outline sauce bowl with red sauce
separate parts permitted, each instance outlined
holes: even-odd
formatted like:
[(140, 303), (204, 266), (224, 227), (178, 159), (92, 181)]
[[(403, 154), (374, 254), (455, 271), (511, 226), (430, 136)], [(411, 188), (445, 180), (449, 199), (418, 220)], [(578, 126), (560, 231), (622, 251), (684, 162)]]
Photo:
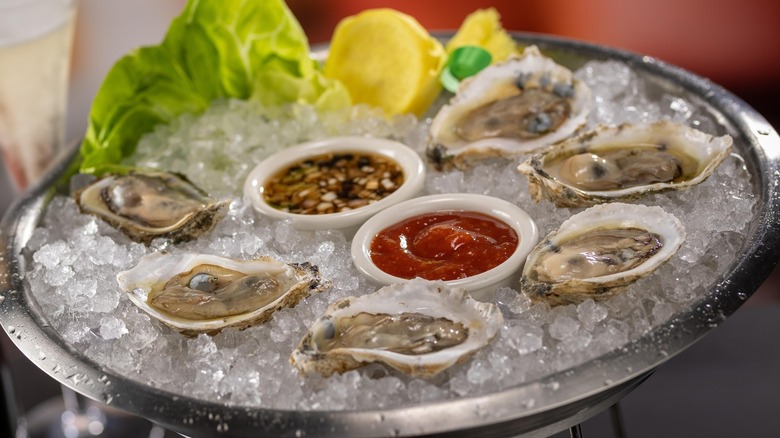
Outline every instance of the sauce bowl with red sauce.
[(344, 231), (349, 237), (367, 219), (385, 208), (416, 196), (422, 189), (425, 178), (425, 168), (422, 159), (413, 149), (401, 143), (387, 139), (352, 136), (331, 138), (309, 142), (283, 149), (260, 162), (249, 174), (244, 185), (244, 195), (258, 213), (279, 220), (289, 219), (297, 230), (334, 229)]
[(458, 193), (426, 196), (404, 201), (386, 209), (369, 219), (359, 228), (352, 242), (351, 251), (354, 265), (375, 284), (387, 285), (418, 277), (430, 280), (441, 280), (449, 285), (466, 288), (476, 299), (488, 300), (496, 288), (505, 286), (516, 287), (525, 259), (538, 240), (537, 226), (526, 212), (517, 206), (501, 199), (482, 195)]

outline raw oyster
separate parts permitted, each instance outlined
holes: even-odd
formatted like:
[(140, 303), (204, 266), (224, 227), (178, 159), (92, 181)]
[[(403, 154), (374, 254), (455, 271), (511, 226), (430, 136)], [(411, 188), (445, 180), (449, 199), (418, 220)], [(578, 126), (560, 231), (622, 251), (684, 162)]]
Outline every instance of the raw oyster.
[(529, 178), (529, 189), (534, 200), (549, 199), (560, 207), (587, 206), (609, 201), (636, 199), (649, 192), (689, 188), (705, 180), (732, 150), (733, 139), (727, 135), (716, 137), (686, 126), (669, 121), (659, 121), (654, 123), (635, 125), (625, 124), (615, 127), (598, 126), (593, 130), (554, 146), (533, 156), (517, 168)]
[(528, 46), (522, 55), (488, 67), (462, 83), (453, 99), (439, 111), (432, 122), (427, 154), (437, 167), (441, 168), (450, 166), (465, 167), (469, 161), (492, 156), (515, 157), (558, 142), (574, 134), (577, 129), (584, 124), (592, 106), (591, 91), (585, 84), (574, 77), (571, 71), (542, 55), (536, 46)]
[(191, 337), (200, 333), (215, 334), (227, 327), (244, 328), (264, 322), (270, 318), (273, 312), (283, 307), (293, 307), (310, 293), (323, 291), (330, 283), (321, 279), (317, 267), (308, 263), (288, 264), (266, 257), (247, 260), (237, 260), (209, 255), (183, 252), (179, 253), (153, 253), (143, 257), (135, 268), (117, 274), (118, 284), (135, 305), (173, 329)]
[(503, 317), (495, 304), (475, 301), (463, 288), (449, 288), (443, 283), (416, 279), (408, 282), (384, 287), (375, 293), (359, 297), (349, 297), (336, 302), (311, 327), (291, 356), (290, 362), (305, 374), (317, 372), (324, 376), (343, 372), (374, 362), (380, 362), (413, 376), (430, 377), (465, 359), (490, 342), (503, 323)]
[(599, 300), (607, 298), (622, 290), (625, 286), (651, 273), (675, 254), (685, 239), (685, 230), (679, 220), (659, 207), (618, 203), (610, 203), (592, 207), (573, 216), (562, 224), (557, 231), (552, 232), (532, 250), (527, 259), (520, 282), (521, 290), (534, 300), (547, 302), (553, 305), (577, 303), (589, 299)]
[(175, 242), (190, 240), (212, 229), (226, 213), (228, 201), (216, 202), (184, 177), (176, 174), (154, 171), (134, 171), (123, 175), (109, 175), (98, 180), (78, 192), (74, 196), (82, 212), (98, 216), (136, 241), (149, 245), (153, 239), (160, 237), (170, 238)]

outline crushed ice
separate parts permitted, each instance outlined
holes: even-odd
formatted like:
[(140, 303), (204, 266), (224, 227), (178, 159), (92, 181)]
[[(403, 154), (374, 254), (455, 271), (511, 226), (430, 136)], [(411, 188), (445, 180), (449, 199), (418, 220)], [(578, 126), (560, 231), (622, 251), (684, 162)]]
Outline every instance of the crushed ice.
[[(124, 235), (91, 216), (80, 215), (73, 201), (59, 196), (50, 203), (43, 223), (30, 238), (26, 253), (31, 261), (27, 280), (45, 315), (66, 341), (99, 364), (147, 385), (206, 400), (277, 409), (327, 410), (384, 408), (492, 392), (563, 370), (625, 345), (677, 314), (707, 293), (710, 283), (733, 261), (735, 252), (742, 246), (756, 200), (748, 174), (739, 156), (731, 155), (707, 181), (688, 191), (654, 194), (640, 202), (660, 206), (684, 221), (689, 237), (677, 256), (655, 273), (611, 300), (552, 308), (533, 302), (510, 288), (499, 289), (494, 296), (505, 316), (505, 324), (496, 340), (472, 359), (447, 371), (444, 377), (429, 381), (407, 377), (374, 365), (330, 378), (302, 379), (288, 363), (290, 353), (308, 327), (330, 303), (349, 295), (361, 295), (376, 290), (352, 266), (347, 238), (334, 231), (299, 232), (288, 223), (257, 217), (237, 194), (251, 166), (273, 152), (296, 143), (327, 136), (353, 134), (395, 138), (423, 151), (427, 124), (408, 116), (388, 120), (360, 106), (340, 113), (322, 115), (303, 105), (271, 110), (250, 102), (220, 101), (200, 117), (186, 115), (144, 137), (134, 158), (136, 164), (182, 172), (214, 195), (234, 197), (228, 215), (210, 235), (175, 247), (164, 241), (156, 241), (150, 249), (128, 240)], [(268, 255), (290, 262), (312, 261), (334, 284), (330, 290), (308, 298), (295, 308), (278, 311), (268, 323), (241, 331), (227, 330), (214, 337), (203, 335), (188, 340), (139, 311), (118, 289), (115, 275), (131, 267), (146, 253), (161, 249), (195, 251), (238, 258)], [(610, 61), (589, 63), (575, 73), (592, 87), (597, 104), (588, 124), (642, 122), (667, 118), (719, 135), (725, 130), (702, 108), (680, 96), (667, 95), (648, 103), (646, 84), (624, 65)], [(526, 179), (515, 171), (517, 161), (489, 161), (468, 171), (430, 172), (425, 188), (428, 193), (461, 192), (483, 193), (508, 200), (529, 211), (543, 236), (580, 209), (556, 209), (549, 201), (536, 204), (529, 200)]]

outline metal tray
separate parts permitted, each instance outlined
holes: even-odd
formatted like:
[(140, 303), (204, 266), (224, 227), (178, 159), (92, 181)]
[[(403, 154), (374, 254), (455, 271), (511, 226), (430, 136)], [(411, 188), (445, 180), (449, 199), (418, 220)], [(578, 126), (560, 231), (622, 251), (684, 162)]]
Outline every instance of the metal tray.
[[(590, 59), (614, 59), (627, 63), (644, 78), (661, 89), (691, 96), (705, 105), (734, 138), (750, 172), (759, 201), (749, 226), (748, 237), (736, 255), (735, 262), (710, 283), (707, 294), (689, 309), (625, 347), (556, 374), (484, 396), (476, 396), (386, 410), (336, 411), (296, 411), (261, 409), (201, 401), (152, 388), (103, 368), (70, 347), (49, 325), (23, 279), (26, 268), (21, 252), (29, 240), (60, 180), (77, 155), (77, 144), (46, 176), (8, 211), (0, 226), (0, 324), (21, 351), (52, 378), (90, 398), (149, 419), (169, 429), (193, 437), (220, 435), (244, 437), (363, 436), (546, 436), (576, 424), (607, 408), (642, 382), (653, 370), (718, 326), (758, 288), (780, 258), (780, 137), (767, 121), (750, 106), (721, 87), (701, 77), (653, 58), (618, 50), (550, 36), (518, 33), (514, 37), (522, 44), (537, 44), (545, 54), (574, 70)], [(314, 54), (324, 57), (324, 50)]]

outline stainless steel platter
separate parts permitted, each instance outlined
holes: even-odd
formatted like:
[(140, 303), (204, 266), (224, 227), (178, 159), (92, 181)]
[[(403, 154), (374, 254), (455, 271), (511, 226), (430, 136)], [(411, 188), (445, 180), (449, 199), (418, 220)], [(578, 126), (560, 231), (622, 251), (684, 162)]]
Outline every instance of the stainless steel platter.
[(545, 436), (573, 425), (605, 409), (641, 383), (652, 371), (719, 325), (756, 290), (780, 259), (780, 139), (770, 124), (746, 103), (712, 82), (659, 60), (609, 48), (544, 35), (514, 34), (519, 43), (537, 44), (544, 53), (574, 70), (589, 60), (615, 59), (626, 63), (659, 89), (684, 93), (702, 102), (734, 138), (751, 174), (759, 201), (749, 226), (748, 237), (731, 265), (712, 281), (706, 295), (689, 309), (621, 349), (553, 375), (484, 396), (462, 398), (387, 410), (335, 411), (294, 411), (261, 409), (203, 401), (152, 388), (101, 367), (72, 348), (50, 326), (22, 277), (27, 268), (21, 253), (43, 213), (50, 198), (61, 188), (61, 177), (77, 157), (77, 144), (45, 177), (6, 213), (0, 231), (0, 324), (21, 351), (52, 378), (90, 398), (149, 419), (169, 429), (193, 437), (221, 435), (242, 437), (363, 436)]

